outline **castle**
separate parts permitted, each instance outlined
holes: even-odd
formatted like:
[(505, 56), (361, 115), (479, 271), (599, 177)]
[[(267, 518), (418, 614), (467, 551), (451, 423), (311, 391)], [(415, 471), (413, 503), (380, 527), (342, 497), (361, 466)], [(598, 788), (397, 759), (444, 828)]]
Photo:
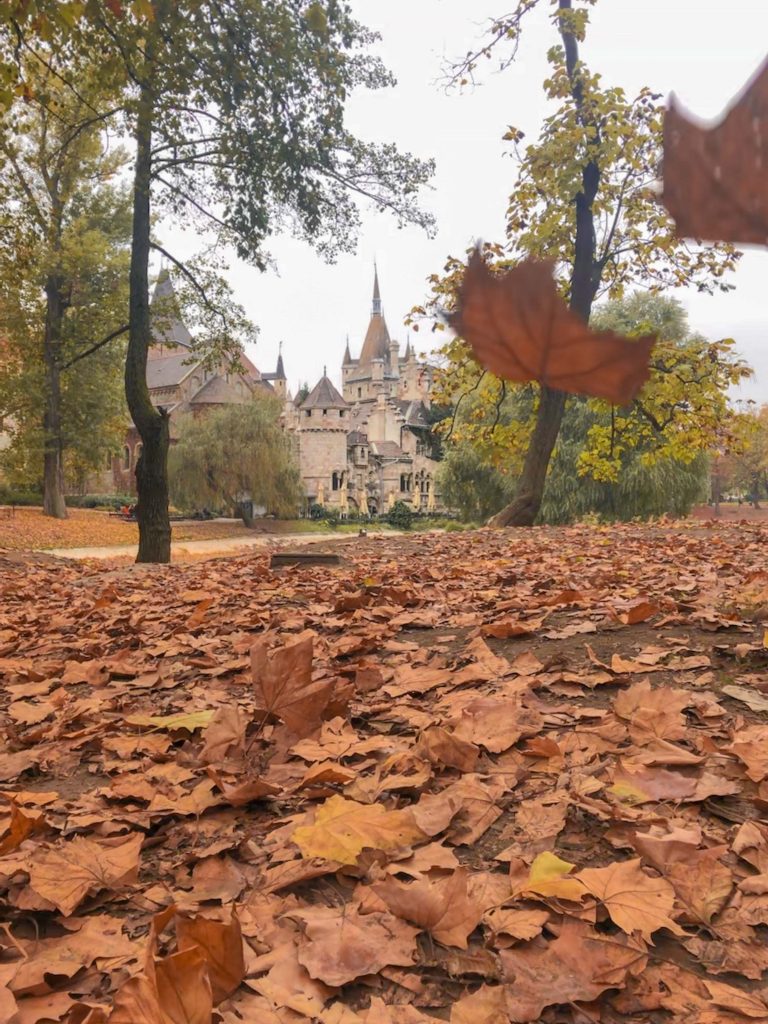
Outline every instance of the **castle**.
[[(261, 393), (273, 393), (283, 401), (282, 424), (291, 439), (304, 487), (306, 512), (314, 504), (337, 510), (340, 515), (383, 513), (397, 501), (405, 501), (417, 510), (434, 511), (442, 508), (436, 485), (437, 458), (430, 423), (431, 367), (418, 358), (409, 342), (401, 356), (399, 343), (390, 337), (382, 307), (377, 270), (375, 270), (371, 316), (358, 358), (352, 359), (348, 340), (341, 367), (341, 393), (325, 373), (310, 391), (293, 397), (288, 389), (282, 351), (274, 373), (261, 373), (248, 358), (241, 357), (242, 372), (234, 374), (222, 367), (209, 371), (191, 356), (192, 337), (178, 314), (163, 320), (164, 328), (157, 332), (148, 357), (147, 381), (153, 403), (170, 411), (171, 439), (177, 438), (182, 416), (197, 416), (222, 405), (248, 402)], [(122, 452), (112, 458), (92, 488), (102, 492), (135, 493), (134, 469), (142, 444), (132, 424), (127, 432)], [(152, 299), (165, 309), (176, 308), (171, 281), (167, 273), (160, 276)]]

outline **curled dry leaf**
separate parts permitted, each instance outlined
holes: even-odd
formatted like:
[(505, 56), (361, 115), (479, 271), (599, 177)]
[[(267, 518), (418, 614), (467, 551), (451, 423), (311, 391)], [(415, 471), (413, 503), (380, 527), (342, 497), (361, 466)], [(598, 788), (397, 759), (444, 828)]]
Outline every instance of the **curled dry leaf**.
[(334, 685), (332, 680), (312, 681), (313, 641), (311, 636), (269, 652), (265, 641), (260, 641), (251, 648), (251, 665), (254, 684), (263, 698), (265, 711), (281, 719), (296, 735), (305, 736), (314, 731), (321, 724), (322, 714), (329, 702)]
[(428, 932), (439, 942), (463, 949), (467, 948), (469, 935), (481, 921), (485, 909), (481, 903), (472, 899), (467, 890), (468, 874), (466, 868), (459, 868), (447, 877), (433, 879), (425, 878), (409, 884), (403, 884), (390, 877), (381, 882), (374, 884), (373, 888), (394, 914), (412, 922)]
[(388, 811), (379, 804), (362, 804), (334, 795), (318, 808), (312, 824), (302, 825), (293, 832), (291, 838), (299, 847), (304, 857), (319, 857), (345, 864), (355, 864), (360, 853), (366, 848), (385, 851), (401, 849), (426, 840), (427, 836), (417, 825), (412, 812), (408, 810)]
[(707, 130), (682, 113), (672, 96), (665, 118), (663, 168), (663, 202), (675, 221), (678, 236), (714, 241), (764, 245), (768, 243), (768, 185), (764, 168), (768, 163), (768, 64), (764, 64), (717, 125)]
[(559, 294), (553, 275), (553, 263), (527, 260), (503, 274), (494, 274), (477, 250), (471, 257), (459, 292), (457, 309), (450, 319), (451, 326), (471, 347), (479, 362), (496, 375), (505, 379), (522, 382), (534, 380), (558, 390), (602, 398), (619, 406), (629, 404), (649, 377), (649, 358), (655, 339), (646, 337), (629, 340), (610, 332), (593, 332), (567, 306)]
[(245, 964), (240, 923), (233, 909), (228, 919), (221, 920), (200, 916), (191, 917), (179, 916), (174, 920), (179, 950), (196, 949), (201, 953), (207, 963), (213, 1001), (215, 1006), (238, 988), (245, 975)]

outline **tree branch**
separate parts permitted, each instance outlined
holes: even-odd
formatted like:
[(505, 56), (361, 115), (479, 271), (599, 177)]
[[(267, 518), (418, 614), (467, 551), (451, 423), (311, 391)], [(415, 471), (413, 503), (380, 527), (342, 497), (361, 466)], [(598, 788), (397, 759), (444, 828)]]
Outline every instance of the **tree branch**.
[(98, 342), (79, 353), (59, 368), (63, 371), (66, 370), (81, 360), (97, 351), (116, 338), (129, 331), (129, 325), (123, 325)]

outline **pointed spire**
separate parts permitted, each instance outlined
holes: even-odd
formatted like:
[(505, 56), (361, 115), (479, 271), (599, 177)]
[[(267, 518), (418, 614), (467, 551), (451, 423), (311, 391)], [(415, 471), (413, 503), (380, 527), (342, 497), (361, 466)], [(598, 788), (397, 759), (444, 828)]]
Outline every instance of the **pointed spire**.
[(349, 336), (347, 333), (346, 340), (346, 345), (342, 365), (344, 366), (351, 365), (352, 361), (349, 345)]
[(286, 376), (283, 362), (282, 351), (283, 342), (279, 341), (279, 353), (275, 375), (275, 379), (280, 380), (286, 380)]
[(377, 267), (375, 260), (374, 263), (374, 285), (373, 292), (372, 315), (377, 316), (381, 315), (381, 301)]
[(410, 338), (409, 334), (406, 347), (404, 355), (404, 359), (406, 362), (410, 359), (411, 349)]
[(324, 365), (323, 372), (323, 378), (326, 378), (327, 376), (327, 367), (328, 366)]

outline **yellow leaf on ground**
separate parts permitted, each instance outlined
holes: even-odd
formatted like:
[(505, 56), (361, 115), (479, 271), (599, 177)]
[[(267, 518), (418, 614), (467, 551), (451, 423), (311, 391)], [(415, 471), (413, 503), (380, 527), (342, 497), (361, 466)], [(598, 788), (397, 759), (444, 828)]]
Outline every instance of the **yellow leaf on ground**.
[(316, 811), (314, 823), (301, 826), (293, 832), (291, 838), (299, 847), (304, 857), (321, 857), (344, 864), (355, 864), (360, 852), (366, 848), (386, 851), (408, 847), (415, 843), (424, 841), (428, 838), (417, 825), (410, 810), (387, 811), (381, 804), (362, 804), (334, 795)]

